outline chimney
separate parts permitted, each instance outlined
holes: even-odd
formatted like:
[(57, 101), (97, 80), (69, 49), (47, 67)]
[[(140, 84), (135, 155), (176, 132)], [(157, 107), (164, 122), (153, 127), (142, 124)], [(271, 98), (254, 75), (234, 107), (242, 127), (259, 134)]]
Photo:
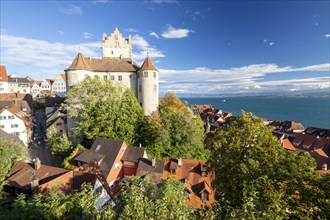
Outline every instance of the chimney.
[(35, 170), (39, 170), (39, 169), (41, 165), (41, 160), (40, 162), (39, 158), (35, 158), (32, 160), (34, 167)]
[(323, 164), (322, 169), (323, 171), (327, 171), (327, 164)]
[(155, 167), (156, 161), (157, 160), (153, 158), (152, 161), (152, 167)]
[(178, 166), (181, 167), (182, 165), (182, 158), (179, 158), (178, 161)]
[(30, 184), (31, 184), (31, 191), (32, 191), (39, 186), (39, 179), (36, 177), (35, 173), (32, 174), (33, 176), (32, 180)]

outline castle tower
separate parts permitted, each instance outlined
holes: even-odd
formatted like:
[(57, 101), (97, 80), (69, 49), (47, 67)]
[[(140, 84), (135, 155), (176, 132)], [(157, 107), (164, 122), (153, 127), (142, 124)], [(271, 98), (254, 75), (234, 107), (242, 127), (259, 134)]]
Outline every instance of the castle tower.
[(158, 80), (158, 76), (159, 72), (153, 64), (148, 55), (138, 73), (138, 100), (142, 107), (143, 107), (144, 113), (146, 115), (150, 115), (158, 110), (159, 96)]
[(121, 58), (128, 59), (132, 59), (132, 43), (131, 36), (128, 37), (128, 39), (125, 39), (116, 27), (113, 33), (112, 33), (108, 36), (104, 33), (103, 32), (102, 41), (102, 56), (103, 58), (107, 57), (112, 58), (116, 58), (123, 59)]

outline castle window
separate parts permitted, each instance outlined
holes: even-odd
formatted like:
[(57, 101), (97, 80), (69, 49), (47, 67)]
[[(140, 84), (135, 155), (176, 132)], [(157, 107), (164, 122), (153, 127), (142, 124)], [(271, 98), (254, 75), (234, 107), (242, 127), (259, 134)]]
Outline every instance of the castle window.
[(110, 77), (111, 80), (115, 80), (114, 76), (112, 74)]
[(157, 85), (154, 85), (154, 90), (156, 93), (157, 89)]
[(144, 72), (144, 77), (148, 77), (148, 72)]
[(120, 74), (118, 77), (118, 81), (122, 81), (122, 76)]
[(142, 92), (142, 85), (139, 85), (139, 92)]
[(153, 72), (153, 77), (156, 78), (157, 77), (157, 73), (155, 72)]
[(103, 77), (104, 80), (107, 80), (108, 78), (107, 74), (106, 76), (105, 74)]
[(96, 74), (94, 77), (94, 78), (98, 79), (99, 78)]

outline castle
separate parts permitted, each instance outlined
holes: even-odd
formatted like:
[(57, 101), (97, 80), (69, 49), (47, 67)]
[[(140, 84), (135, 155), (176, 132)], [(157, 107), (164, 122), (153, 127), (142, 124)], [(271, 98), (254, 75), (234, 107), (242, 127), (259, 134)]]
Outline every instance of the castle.
[(117, 28), (116, 28), (113, 33), (108, 36), (103, 33), (102, 40), (102, 58), (90, 58), (85, 57), (79, 52), (72, 63), (65, 71), (67, 82), (67, 92), (73, 86), (86, 78), (87, 76), (106, 80), (110, 80), (121, 83), (127, 87), (133, 90), (138, 101), (142, 107), (145, 115), (150, 115), (158, 110), (159, 90), (158, 76), (160, 74), (148, 55), (141, 67), (132, 60), (132, 41), (130, 35), (127, 40), (124, 38)]

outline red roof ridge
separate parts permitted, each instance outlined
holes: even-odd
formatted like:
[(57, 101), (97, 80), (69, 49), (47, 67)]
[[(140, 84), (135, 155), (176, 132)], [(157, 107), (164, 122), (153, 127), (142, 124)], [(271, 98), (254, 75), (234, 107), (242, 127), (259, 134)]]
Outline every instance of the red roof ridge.
[(86, 61), (83, 55), (79, 52), (74, 60), (70, 66), (65, 70), (91, 70), (91, 67), (90, 66)]
[(148, 55), (140, 69), (141, 70), (149, 70), (158, 71), (156, 67), (154, 65), (149, 57)]
[(1, 65), (0, 68), (0, 81), (8, 81), (8, 76), (6, 71), (6, 67)]

